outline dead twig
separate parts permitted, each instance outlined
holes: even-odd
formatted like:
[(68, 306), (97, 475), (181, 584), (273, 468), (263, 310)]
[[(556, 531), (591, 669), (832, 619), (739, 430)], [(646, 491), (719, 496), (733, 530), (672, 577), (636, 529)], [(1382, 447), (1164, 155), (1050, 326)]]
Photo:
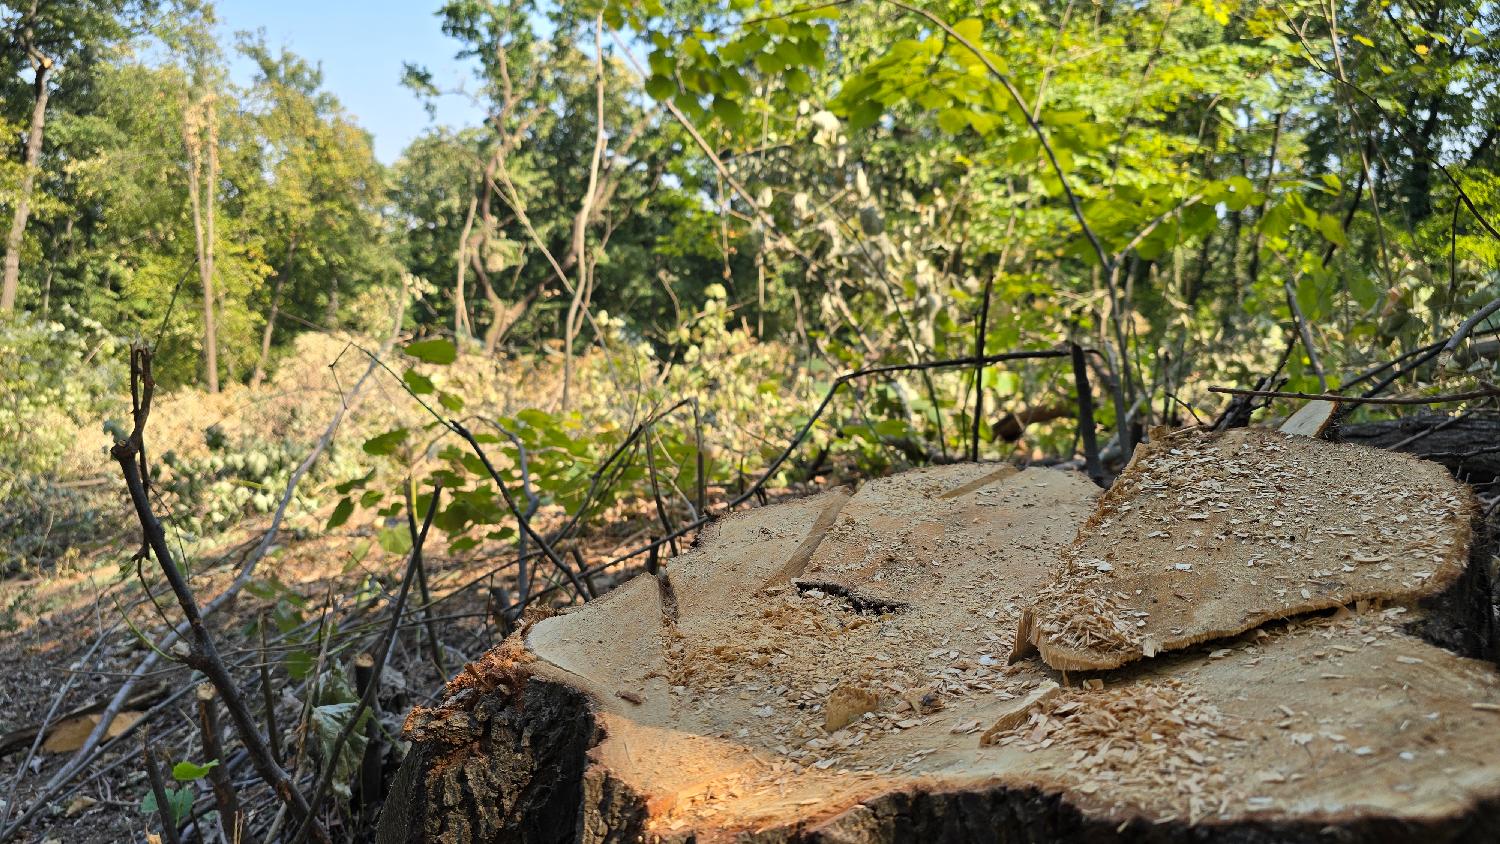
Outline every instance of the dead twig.
[[(138, 682), (153, 672), (163, 652), (188, 633), (188, 623), (184, 621), (169, 630), (153, 651), (147, 654), (117, 690), (101, 714), (100, 721), (67, 763), (55, 773), (34, 797), (31, 806), (14, 821), (0, 830), (0, 842), (7, 841), (33, 818), (95, 758), (115, 717), (124, 710)], [(303, 477), (326, 450), (344, 419), (355, 406), (363, 388), (377, 368), (378, 356), (372, 355), (372, 363), (345, 394), (340, 407), (319, 439), (289, 478), (270, 523), (255, 547), (241, 564), (234, 579), (219, 595), (202, 607), (201, 614), (205, 619), (233, 600), (251, 579), (259, 563), (273, 547), (287, 509)], [(384, 349), (395, 342), (405, 310), (404, 294), (393, 317), (393, 329)]]
[(1070, 343), (1070, 352), (1073, 372), (1078, 399), (1078, 428), (1085, 455), (1086, 474), (1099, 486), (1106, 487), (1105, 477), (1100, 458), (1095, 428), (1092, 390), (1088, 379), (1086, 359), (1082, 347), (1076, 343)]
[(1500, 310), (1500, 297), (1489, 303), (1465, 320), (1441, 348), (1439, 355), (1453, 353), (1457, 348), (1472, 332), (1477, 325)]
[(1320, 358), (1312, 341), (1311, 328), (1296, 298), (1296, 293), (1290, 281), (1283, 281), (1283, 286), (1288, 305), (1310, 363), (1317, 378), (1321, 389), (1326, 391), (1328, 386), (1327, 379)]
[(131, 364), (134, 427), (130, 435), (111, 447), (111, 454), (120, 466), (144, 537), (144, 547), (137, 553), (154, 555), (182, 611), (192, 636), (187, 655), (181, 657), (184, 664), (203, 673), (222, 697), (231, 720), (256, 772), (298, 819), (305, 819), (317, 841), (330, 841), (325, 829), (311, 815), (306, 801), (287, 773), (273, 757), (239, 694), (237, 686), (219, 655), (215, 641), (207, 628), (195, 597), (169, 547), (163, 527), (151, 507), (145, 479), (147, 470), (144, 443), (144, 431), (149, 418), (155, 383), (151, 373), (151, 352), (143, 346), (132, 349)]
[[(874, 366), (848, 372), (835, 379), (813, 412), (787, 445), (756, 480), (748, 484), (722, 507), (721, 513), (729, 512), (753, 498), (763, 498), (765, 486), (802, 444), (842, 388), (851, 381), (867, 376), (915, 371), (977, 366), (1010, 361), (1071, 357), (1071, 351), (1063, 349), (1007, 352), (991, 355), (911, 363)], [(651, 539), (644, 545), (580, 572), (582, 576), (589, 577), (644, 554), (657, 555), (661, 546), (702, 527), (719, 515), (704, 513), (692, 521), (678, 527), (667, 536)], [(546, 595), (557, 587), (547, 587), (531, 597), (532, 601)]]
[(384, 754), (378, 717), (378, 691), (379, 677), (375, 670), (375, 661), (372, 655), (367, 652), (356, 655), (353, 662), (357, 693), (363, 698), (367, 693), (372, 695), (371, 711), (375, 717), (370, 718), (365, 731), (366, 746), (359, 768), (357, 793), (361, 810), (369, 817), (373, 817), (375, 808), (383, 798), (382, 762)]
[(1449, 417), (1423, 430), (1413, 434), (1387, 447), (1390, 451), (1399, 451), (1403, 448), (1427, 437), (1432, 434), (1450, 427), (1471, 416), (1473, 411), (1466, 411), (1455, 416)]
[[(512, 495), (476, 438), (460, 421), (446, 420), (447, 427), (466, 441), (492, 479), (511, 513), (517, 520), (523, 534), (527, 536), (537, 545), (552, 564), (569, 579), (581, 600), (587, 600), (587, 593), (572, 570), (555, 551), (552, 546), (531, 524), (530, 520), (519, 507)], [(524, 605), (528, 602), (529, 584), (525, 580), (517, 584), (522, 591), (517, 603)]]
[(214, 687), (209, 684), (200, 684), (195, 692), (204, 750), (208, 757), (206, 761), (216, 761), (220, 763), (210, 768), (208, 776), (221, 823), (225, 832), (233, 840), (240, 840), (238, 833), (243, 823), (238, 798), (229, 775), (228, 762), (221, 739), (222, 732), (214, 702), (216, 696)]
[(275, 700), (269, 672), (270, 661), (267, 654), (266, 629), (266, 618), (262, 614), (257, 625), (259, 636), (259, 677), (263, 700), (264, 717), (267, 729), (268, 739), (272, 756), (279, 762), (285, 759), (281, 746), (281, 737), (275, 711)]
[[(431, 618), (430, 606), (431, 600), (420, 547), (414, 545), (413, 550), (414, 565), (422, 607), (420, 611), (427, 636), (431, 657), (440, 677), (446, 682), (449, 675), (442, 653), (442, 646)], [(418, 534), (418, 529), (415, 519), (415, 509), (414, 482), (409, 479), (405, 489), (406, 508), (409, 532), (415, 538)]]
[(695, 518), (700, 517), (706, 512), (706, 490), (705, 457), (703, 446), (703, 431), (699, 403), (697, 397), (693, 397), (692, 402), (695, 443), (696, 476), (695, 481)]
[(959, 32), (934, 12), (896, 0), (884, 1), (907, 13), (926, 19), (971, 53), (1000, 84), (1021, 112), (1028, 126), (1037, 139), (1064, 194), (1071, 212), (1100, 264), (1104, 277), (1111, 308), (1109, 318), (1119, 357), (1119, 377), (1114, 380), (1113, 388), (1119, 437), (1125, 452), (1129, 452), (1134, 445), (1129, 423), (1128, 403), (1135, 393), (1124, 324), (1126, 318), (1125, 305), (1119, 289), (1118, 278), (1120, 260), (1108, 252), (1088, 222), (1080, 200), (1074, 191), (1051, 143), (1047, 132), (1010, 77), (993, 62), (989, 54)]
[[(649, 480), (657, 514), (664, 531), (668, 534), (672, 534), (674, 530), (661, 494), (652, 440), (649, 435), (645, 439), (645, 449)], [(673, 557), (678, 556), (679, 552), (675, 539), (670, 544)]]

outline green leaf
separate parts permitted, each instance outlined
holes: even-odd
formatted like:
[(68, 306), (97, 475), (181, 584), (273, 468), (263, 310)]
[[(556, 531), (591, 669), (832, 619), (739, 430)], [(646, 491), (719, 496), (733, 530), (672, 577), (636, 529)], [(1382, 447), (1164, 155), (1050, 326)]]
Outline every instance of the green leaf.
[(373, 477), (375, 471), (373, 468), (363, 476), (351, 479), (335, 486), (335, 491), (341, 495), (346, 495), (356, 488), (360, 488)]
[(727, 128), (738, 128), (744, 121), (744, 112), (733, 99), (717, 95), (714, 99), (712, 109), (715, 115)]
[(287, 654), (284, 661), (288, 674), (293, 680), (300, 680), (306, 678), (315, 665), (315, 658), (312, 653), (305, 650), (297, 650)]
[(1349, 290), (1358, 305), (1363, 309), (1368, 310), (1374, 307), (1380, 299), (1380, 293), (1370, 276), (1362, 272), (1351, 272), (1348, 281)]
[(342, 573), (347, 574), (363, 562), (371, 547), (370, 541), (361, 541), (354, 546), (348, 553), (349, 558), (342, 568)]
[[(188, 817), (191, 810), (193, 799), (193, 790), (189, 787), (185, 786), (180, 788), (164, 788), (167, 798), (171, 815), (175, 824), (179, 824)], [(140, 804), (140, 811), (144, 814), (158, 814), (158, 806), (154, 792), (148, 792)]]
[(399, 445), (407, 439), (409, 431), (403, 427), (376, 436), (366, 441), (363, 446), (363, 450), (369, 455), (385, 455), (393, 453)]
[(1293, 220), (1292, 211), (1286, 202), (1273, 204), (1268, 208), (1264, 217), (1258, 224), (1259, 229), (1269, 235), (1277, 236), (1287, 233)]
[(650, 96), (659, 101), (670, 99), (677, 94), (677, 85), (674, 79), (666, 76), (653, 76), (646, 82), (645, 89)]
[(1318, 221), (1318, 227), (1324, 238), (1335, 245), (1342, 247), (1347, 246), (1347, 239), (1340, 220), (1335, 216), (1328, 214), (1322, 214)]
[(325, 530), (332, 530), (345, 524), (354, 511), (354, 504), (350, 498), (344, 497), (337, 504), (333, 512), (330, 516), (325, 525)]
[(432, 364), (445, 365), (453, 363), (457, 356), (456, 346), (450, 341), (439, 338), (435, 338), (411, 343), (404, 348), (407, 355)]
[(215, 759), (203, 764), (199, 764), (184, 760), (175, 764), (172, 769), (172, 775), (178, 782), (191, 782), (202, 778), (221, 763)]
[(418, 395), (428, 394), (434, 392), (435, 386), (430, 378), (412, 369), (408, 369), (403, 375), (403, 381), (412, 392)]
[(394, 555), (404, 555), (411, 551), (412, 543), (409, 531), (403, 524), (398, 526), (382, 528), (377, 534), (377, 541), (381, 548)]
[(967, 109), (955, 108), (950, 108), (942, 111), (938, 114), (937, 121), (939, 126), (943, 131), (953, 134), (961, 133), (970, 126), (969, 116), (971, 112)]
[(475, 537), (460, 537), (449, 543), (448, 550), (449, 554), (456, 554), (471, 550), (477, 547), (481, 544), (481, 540)]
[(515, 418), (533, 428), (542, 429), (548, 429), (556, 426), (556, 419), (550, 413), (534, 408), (526, 408), (517, 413)]
[[(335, 743), (353, 717), (358, 705), (354, 700), (315, 706), (311, 713), (315, 750), (325, 765), (329, 763)], [(373, 716), (368, 708), (359, 714), (359, 722), (340, 749), (338, 757), (333, 763), (334, 774), (331, 783), (333, 792), (347, 799), (351, 796), (350, 784), (363, 756), (368, 738), (361, 726)]]

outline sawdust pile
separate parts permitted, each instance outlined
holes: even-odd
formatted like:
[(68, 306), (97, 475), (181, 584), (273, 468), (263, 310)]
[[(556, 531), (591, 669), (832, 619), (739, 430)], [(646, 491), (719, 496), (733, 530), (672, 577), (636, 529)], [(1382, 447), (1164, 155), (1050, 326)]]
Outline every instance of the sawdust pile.
[(1175, 678), (1113, 688), (1072, 688), (1050, 698), (1032, 712), (1028, 721), (991, 740), (996, 745), (1014, 745), (1031, 752), (1057, 746), (1071, 750), (1063, 776), (1080, 793), (1089, 795), (1123, 787), (1176, 793), (1187, 803), (1192, 819), (1227, 809), (1235, 790), (1230, 787), (1223, 761), (1224, 744), (1233, 730), (1229, 719), (1197, 691)]
[[(695, 644), (673, 629), (662, 632), (673, 701), (686, 712), (700, 715), (717, 736), (769, 750), (802, 767), (887, 773), (912, 767), (921, 757), (904, 742), (890, 740), (907, 730), (936, 723), (939, 713), (965, 699), (992, 703), (1017, 698), (1038, 681), (1011, 677), (1003, 657), (1010, 646), (1008, 625), (982, 616), (961, 630), (946, 630), (900, 614), (864, 615), (852, 609), (849, 600), (814, 589), (787, 588), (767, 597), (757, 610), (732, 621), (711, 643)], [(855, 689), (879, 703), (832, 731), (828, 729), (828, 706)]]

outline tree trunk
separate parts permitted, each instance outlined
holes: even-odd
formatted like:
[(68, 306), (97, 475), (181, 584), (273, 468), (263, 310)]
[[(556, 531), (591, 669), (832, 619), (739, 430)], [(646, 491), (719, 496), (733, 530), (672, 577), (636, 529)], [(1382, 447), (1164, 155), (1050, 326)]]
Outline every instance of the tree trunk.
[(339, 288), (340, 280), (337, 275), (329, 275), (329, 299), (325, 310), (324, 321), (324, 326), (330, 330), (336, 327), (338, 321), (339, 305)]
[(466, 277), (471, 249), (470, 238), (479, 198), (475, 195), (471, 197), (460, 239), (456, 261), (456, 276), (453, 296), (454, 310), (454, 331), (456, 339), (471, 336), (472, 330), (466, 298)]
[(289, 242), (284, 268), (278, 275), (274, 284), (267, 318), (263, 333), (258, 361), (249, 383), (251, 387), (259, 386), (263, 381), (268, 364), (275, 324), (279, 314), (279, 305), (284, 285), (292, 271), (294, 257), (300, 234), (294, 233)]
[(189, 194), (193, 219), (197, 260), (202, 290), (204, 329), (204, 364), (207, 390), (211, 393), (219, 392), (217, 335), (215, 316), (216, 300), (214, 277), (215, 200), (218, 164), (216, 115), (212, 95), (208, 95), (194, 107), (190, 107), (186, 135), (190, 163)]
[[(378, 842), (401, 842), (1067, 842), (1459, 842), (1500, 837), (1500, 672), (1401, 631), (1398, 625), (1432, 617), (1428, 604), (1460, 585), (1489, 594), (1480, 568), (1448, 585), (1451, 561), (1379, 603), (1286, 620), (1279, 594), (1381, 573), (1378, 561), (1350, 564), (1351, 554), (1379, 555), (1387, 542), (1469, 542), (1461, 514), (1426, 496), (1391, 497), (1412, 459), (1308, 439), (1284, 453), (1284, 434), (1243, 432), (1182, 436), (1134, 464), (1106, 494), (1075, 473), (979, 464), (939, 466), (730, 516), (709, 524), (690, 551), (595, 602), (527, 625), (452, 681), (439, 706), (416, 709), (406, 721), (411, 747), (386, 805)], [(1136, 654), (1132, 667), (1071, 676), (1032, 659), (1006, 667), (1004, 652), (1028, 631), (1017, 622), (1073, 615), (1065, 624), (1034, 628), (1046, 638), (1084, 629), (1091, 612), (1142, 593), (1112, 590), (1115, 575), (1096, 545), (1124, 569), (1137, 549), (1196, 561), (1152, 576), (1175, 585), (1157, 596), (1213, 630), (1235, 630), (1241, 609), (1279, 619), (1239, 636), (1172, 652)], [(1373, 493), (1382, 514), (1401, 512), (1400, 530), (1343, 531)], [(1055, 601), (1072, 570), (1106, 586), (1089, 601)], [(1354, 453), (1377, 471), (1334, 472), (1325, 495), (1297, 505), (1335, 463)], [(1167, 635), (1174, 616), (1155, 604), (1127, 619)], [(1210, 539), (1236, 551), (1255, 551), (1254, 566), (1219, 564)], [(1179, 459), (1191, 467), (1182, 486), (1160, 485), (1151, 476)], [(1304, 453), (1318, 459), (1264, 475), (1266, 493), (1255, 487), (1257, 461), (1293, 463)], [(1275, 531), (1234, 527), (1253, 510), (1277, 515)], [(1163, 540), (1131, 526), (1162, 514)], [(1303, 577), (1324, 556), (1335, 571)], [(1421, 484), (1448, 482), (1424, 469)]]
[(594, 69), (596, 109), (595, 136), (586, 188), (573, 224), (570, 251), (577, 261), (577, 279), (570, 306), (565, 316), (564, 337), (564, 366), (561, 407), (565, 414), (569, 408), (572, 395), (574, 341), (582, 326), (589, 304), (594, 278), (594, 267), (587, 255), (587, 230), (594, 213), (600, 182), (600, 171), (603, 161), (606, 145), (602, 34), (602, 17), (595, 15), (595, 65)]
[(0, 283), (0, 312), (9, 312), (14, 309), (19, 287), (20, 252), (29, 215), (31, 199), (34, 191), (36, 173), (42, 148), (46, 109), (50, 95), (46, 82), (54, 63), (51, 59), (33, 51), (34, 87), (34, 102), (25, 150), (24, 168), (10, 227), (6, 237), (3, 279)]
[(1432, 214), (1431, 182), (1434, 165), (1433, 137), (1441, 118), (1442, 96), (1434, 96), (1425, 103), (1427, 114), (1417, 133), (1417, 143), (1413, 144), (1413, 159), (1405, 181), (1404, 190), (1408, 215), (1413, 224), (1419, 224)]
[(1267, 157), (1265, 181), (1262, 189), (1267, 199), (1259, 204), (1256, 215), (1256, 227), (1251, 240), (1247, 281), (1244, 287), (1245, 291), (1252, 289), (1258, 278), (1261, 258), (1260, 254), (1263, 241), (1263, 233), (1261, 229), (1274, 185), (1278, 149), (1286, 113), (1278, 113), (1275, 117), (1273, 133)]
[[(491, 320), (485, 331), (483, 343), (485, 357), (492, 357), (501, 342), (514, 326), (529, 310), (544, 290), (545, 282), (537, 284), (518, 302), (508, 305), (497, 294), (477, 255), (473, 256), (476, 275), (480, 278), (491, 313)], [(526, 265), (523, 257), (516, 265), (511, 284), (512, 290)]]

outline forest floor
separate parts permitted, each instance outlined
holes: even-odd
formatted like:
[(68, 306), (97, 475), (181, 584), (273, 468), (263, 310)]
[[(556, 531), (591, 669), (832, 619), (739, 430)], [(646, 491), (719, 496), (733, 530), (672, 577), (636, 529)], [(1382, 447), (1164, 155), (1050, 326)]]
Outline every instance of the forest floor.
[[(18, 734), (45, 722), (62, 689), (71, 689), (61, 711), (108, 699), (149, 652), (143, 642), (121, 623), (122, 607), (107, 598), (99, 583), (116, 580), (122, 548), (108, 547), (57, 570), (0, 583), (0, 602), (12, 607), (13, 631), (0, 639), (0, 712), (6, 713), (1, 733)], [(331, 620), (341, 628), (327, 637), (326, 662), (345, 660), (368, 635), (371, 625), (360, 625), (360, 595), (371, 576), (387, 583), (398, 581), (406, 559), (377, 550), (350, 566), (356, 548), (370, 537), (354, 533), (288, 538), (281, 552), (262, 561), (256, 578), (286, 585), (294, 602), (306, 602), (303, 623)], [(140, 810), (147, 786), (140, 759), (140, 738), (126, 737), (108, 750), (77, 783), (61, 792), (20, 841), (82, 842), (143, 841), (147, 818)], [(450, 674), (503, 638), (494, 620), (488, 587), (513, 578), (513, 549), (494, 547), (457, 556), (427, 555), (431, 603), (427, 605)], [(282, 731), (298, 721), (298, 701), (306, 696), (304, 684), (287, 676), (284, 657), (292, 645), (274, 643), (262, 652), (254, 627), (289, 596), (261, 597), (242, 592), (213, 622), (225, 660), (247, 668), (263, 659), (271, 664)], [(186, 668), (175, 666), (150, 673), (140, 684), (140, 702), (122, 712), (121, 724), (149, 712), (152, 742), (172, 760), (204, 761), (190, 695), (169, 698), (196, 682)], [(29, 807), (43, 784), (66, 763), (94, 721), (82, 716), (64, 720), (29, 763), (24, 781), (14, 788), (11, 772), (29, 755), (30, 740), (4, 747), (5, 798)], [(413, 620), (396, 644), (385, 682), (404, 690), (408, 706), (432, 702), (445, 682), (434, 665), (425, 632)], [(591, 566), (609, 559), (640, 543), (655, 524), (655, 513), (644, 507), (621, 507), (598, 529), (581, 538), (582, 558)], [(225, 581), (258, 533), (251, 525), (207, 558), (218, 582)], [(633, 575), (639, 565), (594, 577), (600, 592)], [(388, 726), (397, 729), (405, 712), (392, 712)], [(251, 685), (254, 712), (261, 712), (259, 690)], [(293, 745), (283, 750), (295, 759), (301, 750)], [(545, 513), (537, 528), (549, 528)], [(128, 532), (118, 542), (134, 542)]]
[[(96, 712), (151, 652), (130, 626), (158, 635), (166, 626), (143, 598), (123, 599), (121, 560), (133, 553), (138, 532), (113, 526), (117, 536), (49, 570), (0, 581), (0, 600), (10, 632), (0, 638), (0, 765), (0, 797), (21, 812), (32, 806), (98, 720), (88, 714), (68, 715), (92, 704)], [(378, 549), (369, 528), (341, 531), (283, 530), (279, 548), (259, 563), (253, 584), (275, 584), (275, 591), (247, 587), (212, 622), (222, 656), (235, 669), (256, 717), (264, 711), (257, 667), (268, 666), (286, 763), (312, 767), (296, 729), (311, 679), (335, 673), (376, 637), (375, 609), (389, 605), (391, 596), (371, 584), (398, 584), (407, 558)], [(407, 708), (436, 702), (446, 680), (505, 637), (497, 622), (491, 587), (514, 587), (515, 546), (492, 543), (456, 556), (435, 551), (424, 555), (431, 601), (412, 601), (382, 682), (382, 722), (390, 735), (398, 736)], [(145, 840), (156, 820), (141, 811), (149, 788), (141, 759), (140, 728), (107, 743), (85, 773), (55, 795), (17, 841), (95, 843)], [(166, 761), (206, 761), (191, 692), (203, 677), (178, 664), (146, 673), (110, 735), (145, 717), (153, 745)], [(616, 505), (578, 538), (582, 561), (591, 568), (644, 544), (660, 523), (649, 501)], [(195, 578), (201, 603), (218, 593), (265, 530), (264, 522), (241, 524), (213, 549), (199, 554)], [(599, 594), (643, 570), (645, 555), (590, 579)], [(263, 823), (277, 808), (264, 790), (246, 789), (250, 821)], [(231, 750), (229, 764), (240, 784), (254, 779), (243, 750)], [(544, 507), (533, 524), (544, 533), (563, 522), (561, 511)], [(332, 668), (292, 676), (298, 652)], [(436, 631), (447, 677), (435, 665), (425, 622)], [(206, 788), (198, 790), (195, 812), (213, 808)], [(31, 752), (37, 726), (50, 724), (46, 742)], [(766, 500), (780, 500), (816, 490), (778, 490)], [(166, 607), (172, 597), (155, 577), (156, 597)], [(262, 648), (257, 622), (267, 622), (270, 643)], [(727, 490), (710, 487), (710, 502), (726, 500)], [(320, 523), (333, 507), (311, 514)]]

